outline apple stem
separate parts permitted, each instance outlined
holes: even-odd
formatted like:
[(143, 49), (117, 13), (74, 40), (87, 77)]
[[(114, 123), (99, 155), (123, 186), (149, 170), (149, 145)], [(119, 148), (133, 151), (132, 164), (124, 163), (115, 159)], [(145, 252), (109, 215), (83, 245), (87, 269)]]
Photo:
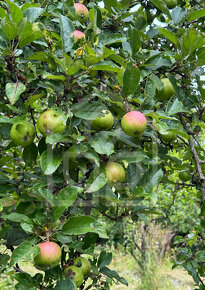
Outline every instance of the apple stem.
[(48, 242), (49, 240), (49, 231), (46, 232), (46, 238)]

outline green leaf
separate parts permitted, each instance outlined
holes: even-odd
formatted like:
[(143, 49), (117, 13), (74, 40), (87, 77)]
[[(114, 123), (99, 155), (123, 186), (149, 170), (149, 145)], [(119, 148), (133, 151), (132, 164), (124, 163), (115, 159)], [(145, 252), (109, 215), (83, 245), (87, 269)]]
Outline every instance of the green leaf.
[(171, 18), (171, 16), (169, 10), (166, 5), (164, 1), (162, 0), (150, 0), (155, 6), (165, 14), (167, 15), (170, 20)]
[(188, 23), (192, 21), (201, 17), (204, 17), (205, 15), (205, 9), (201, 9), (196, 11), (191, 11), (188, 17)]
[(19, 98), (22, 93), (26, 90), (26, 86), (24, 84), (20, 83), (7, 83), (6, 86), (6, 94), (9, 100), (12, 105), (16, 103), (16, 102)]
[(98, 117), (102, 117), (104, 116), (102, 112), (103, 110), (107, 110), (106, 109), (105, 105), (99, 102), (83, 102), (72, 106), (71, 109), (75, 116), (79, 118), (89, 120), (93, 120), (97, 118)]
[(103, 0), (105, 7), (108, 11), (109, 13), (113, 13), (114, 11), (117, 7), (117, 0)]
[(98, 268), (101, 268), (106, 266), (110, 264), (112, 260), (112, 253), (107, 253), (104, 251), (103, 250), (100, 254), (100, 256), (99, 256), (97, 264)]
[(142, 182), (143, 187), (144, 185), (145, 191), (145, 192), (149, 193), (152, 192), (153, 188), (158, 185), (161, 180), (163, 176), (163, 172), (161, 168), (155, 167), (150, 167), (150, 168), (145, 174), (143, 177)]
[(186, 9), (183, 7), (184, 8), (179, 7), (175, 7), (172, 11), (171, 16), (174, 23), (175, 24), (179, 24), (183, 19), (187, 13)]
[(11, 22), (5, 18), (3, 19), (2, 19), (1, 23), (1, 27), (3, 32), (8, 39), (8, 40), (12, 40), (17, 36), (18, 30), (17, 24), (13, 22)]
[(13, 2), (9, 0), (6, 0), (7, 3), (12, 17), (12, 20), (17, 24), (21, 21), (23, 17), (23, 13), (19, 7)]
[(37, 146), (33, 143), (30, 145), (25, 147), (23, 151), (23, 158), (25, 163), (30, 166), (34, 163), (36, 163), (36, 160), (38, 155), (38, 151)]
[(141, 43), (138, 31), (136, 31), (138, 30), (132, 27), (130, 27), (128, 31), (129, 41), (130, 45), (132, 49), (132, 54), (134, 57), (136, 53), (137, 53), (141, 46)]
[(82, 188), (73, 186), (69, 186), (61, 190), (58, 194), (55, 199), (55, 204), (57, 205), (53, 207), (53, 220), (55, 221), (59, 219), (57, 218), (60, 218), (65, 209), (71, 206), (76, 199), (78, 195), (79, 192), (80, 194), (83, 190)]
[(109, 61), (103, 61), (99, 63), (94, 65), (91, 69), (93, 72), (93, 70), (96, 71), (100, 70), (101, 72), (101, 70), (104, 71), (118, 72), (120, 71), (120, 67), (111, 61), (107, 60)]
[(62, 231), (64, 234), (71, 235), (80, 235), (85, 234), (89, 232), (93, 232), (99, 234), (100, 237), (103, 238), (107, 238), (107, 235), (105, 230), (102, 224), (96, 220), (92, 217), (88, 216), (77, 216), (75, 217), (70, 217), (67, 221), (63, 226)]
[(141, 150), (132, 151), (134, 152), (124, 150), (123, 152), (120, 152), (116, 154), (112, 155), (112, 159), (115, 160), (121, 161), (125, 161), (129, 163), (141, 162), (142, 161), (147, 157), (145, 153)]
[(125, 97), (126, 96), (130, 94), (134, 94), (138, 86), (140, 79), (140, 73), (139, 69), (135, 66), (133, 62), (129, 62), (126, 67), (126, 69), (124, 73), (123, 80), (123, 86), (122, 93)]
[(112, 279), (115, 279), (121, 283), (127, 286), (128, 286), (128, 282), (123, 278), (119, 276), (117, 272), (109, 269), (110, 268), (104, 267), (103, 266), (100, 270), (101, 273), (108, 277)]
[(20, 23), (19, 26), (19, 47), (22, 48), (26, 45), (42, 37), (43, 35), (43, 34), (40, 30), (36, 31), (35, 28), (34, 30), (32, 25), (28, 20), (28, 19), (24, 17)]
[(168, 114), (170, 115), (174, 115), (179, 112), (183, 112), (184, 110), (182, 102), (177, 99), (175, 99), (173, 103), (169, 102), (167, 109)]
[(75, 284), (72, 279), (67, 278), (66, 280), (58, 281), (56, 285), (55, 290), (77, 290), (77, 288)]
[(196, 30), (192, 28), (190, 28), (185, 31), (183, 36), (181, 45), (182, 53), (183, 56), (186, 56), (190, 54), (196, 50), (202, 47), (204, 43), (204, 40), (200, 33)]
[(107, 132), (101, 131), (103, 132), (96, 133), (92, 138), (90, 142), (90, 146), (99, 154), (105, 154), (108, 156), (110, 156), (113, 152), (114, 154), (114, 146), (113, 142), (109, 136), (109, 132)]
[(28, 22), (34, 23), (37, 18), (45, 11), (45, 9), (38, 7), (30, 7), (32, 8), (28, 8), (23, 11), (23, 13), (24, 17), (28, 17), (26, 18), (30, 21)]
[(55, 206), (56, 204), (55, 200), (55, 196), (51, 193), (49, 189), (45, 188), (39, 188), (38, 191), (39, 195), (45, 200), (51, 204), (51, 206)]
[(25, 221), (29, 223), (30, 222), (32, 221), (26, 216), (26, 215), (18, 213), (11, 213), (7, 215), (3, 215), (2, 217), (6, 220), (9, 220), (14, 222), (18, 222), (20, 223)]
[(202, 48), (197, 51), (198, 62), (198, 66), (200, 66), (205, 65), (205, 47)]
[(18, 246), (13, 252), (11, 258), (10, 266), (12, 267), (13, 266), (17, 263), (21, 261), (28, 262), (29, 262), (34, 259), (32, 258), (39, 254), (40, 250), (40, 248), (39, 247), (35, 245), (35, 240), (31, 241), (26, 240)]
[(87, 184), (87, 188), (85, 192), (85, 193), (89, 193), (98, 191), (101, 188), (106, 184), (107, 180), (105, 176), (104, 172), (99, 171), (98, 167), (97, 169), (96, 167), (91, 174), (88, 180)]
[(178, 40), (177, 39), (176, 35), (174, 33), (167, 29), (163, 28), (158, 28), (159, 31), (169, 40), (173, 43), (177, 45)]
[(61, 15), (60, 18), (60, 30), (63, 46), (64, 50), (66, 53), (70, 51), (73, 46), (74, 42), (73, 38), (70, 37), (70, 35), (74, 30), (74, 26), (71, 20), (65, 16)]
[(55, 172), (56, 170), (59, 166), (61, 162), (62, 158), (62, 156), (55, 151), (53, 150), (47, 149), (49, 150), (44, 151), (42, 155), (40, 160), (41, 168), (45, 175), (49, 175)]

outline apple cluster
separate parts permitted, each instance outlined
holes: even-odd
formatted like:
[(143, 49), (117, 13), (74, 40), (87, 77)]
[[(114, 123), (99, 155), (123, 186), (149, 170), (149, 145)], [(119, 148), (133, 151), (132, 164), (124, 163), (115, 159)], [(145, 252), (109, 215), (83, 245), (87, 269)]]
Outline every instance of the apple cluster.
[[(41, 114), (38, 119), (37, 122), (37, 127), (40, 133), (45, 137), (55, 133), (63, 133), (64, 130), (66, 126), (65, 123), (65, 119), (63, 115), (64, 114), (59, 113), (55, 110), (53, 109), (49, 109)], [(35, 127), (30, 123), (29, 122), (24, 120), (16, 123), (12, 126), (10, 133), (11, 138), (15, 144), (25, 147), (29, 145), (34, 141), (36, 133), (35, 131)]]
[[(87, 21), (89, 14), (89, 12), (87, 8), (84, 4), (78, 3), (74, 3), (75, 15), (75, 19), (82, 23)], [(78, 30), (76, 30), (70, 34), (71, 39), (72, 38), (74, 37), (74, 42), (78, 42), (77, 41), (84, 38), (85, 40), (85, 34), (82, 32)]]
[[(60, 247), (57, 243), (53, 242), (48, 241), (38, 244), (40, 248), (40, 253), (35, 257), (34, 262), (36, 268), (43, 271), (54, 268), (56, 266), (60, 263), (61, 257), (61, 249)], [(81, 286), (84, 280), (88, 278), (91, 270), (91, 265), (89, 261), (84, 257), (79, 256), (64, 266), (64, 268), (63, 272), (64, 276), (69, 277), (75, 283), (77, 287)]]

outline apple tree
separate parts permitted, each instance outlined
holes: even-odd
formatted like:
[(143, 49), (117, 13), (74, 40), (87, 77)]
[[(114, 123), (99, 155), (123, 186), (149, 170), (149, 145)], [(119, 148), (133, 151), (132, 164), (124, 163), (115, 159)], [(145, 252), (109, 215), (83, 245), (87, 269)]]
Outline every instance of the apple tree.
[[(2, 273), (12, 269), (16, 289), (24, 289), (25, 284), (30, 289), (108, 289), (113, 282), (127, 285), (127, 280), (108, 267), (112, 259), (111, 253), (96, 251), (100, 238), (107, 242), (108, 238), (104, 221), (121, 222), (126, 216), (136, 223), (142, 220), (147, 223), (150, 215), (165, 216), (164, 209), (157, 205), (158, 185), (168, 190), (176, 181), (172, 174), (181, 174), (181, 187), (195, 187), (197, 212), (191, 213), (200, 220), (193, 228), (194, 234), (185, 239), (178, 260), (193, 277), (198, 289), (204, 289), (204, 267), (205, 163), (204, 148), (205, 92), (203, 79), (205, 60), (205, 42), (204, 33), (205, 5), (200, 1), (166, 0), (135, 1), (123, 0), (85, 1), (61, 0), (42, 0), (34, 1), (6, 0), (0, 2), (0, 53), (0, 92), (0, 129), (1, 147), (0, 194), (1, 200), (0, 237), (2, 242), (0, 264)], [(21, 266), (22, 262), (30, 262), (33, 268), (41, 269), (34, 275), (24, 270)], [(180, 154), (178, 158), (173, 155), (174, 150)]]

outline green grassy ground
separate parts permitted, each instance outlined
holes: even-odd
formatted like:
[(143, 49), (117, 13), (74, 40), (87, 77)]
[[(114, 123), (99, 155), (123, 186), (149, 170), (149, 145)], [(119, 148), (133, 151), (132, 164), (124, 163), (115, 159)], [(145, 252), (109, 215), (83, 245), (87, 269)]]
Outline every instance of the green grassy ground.
[(135, 261), (132, 257), (128, 255), (124, 255), (120, 252), (115, 252), (112, 263), (110, 266), (111, 269), (116, 270), (119, 274), (127, 279), (129, 286), (115, 285), (110, 289), (114, 290), (118, 289), (122, 290), (126, 289), (133, 290), (151, 290), (149, 289), (156, 290), (174, 290), (178, 289), (185, 290), (190, 290), (194, 289), (194, 284), (193, 280), (184, 270), (179, 268), (171, 269), (172, 265), (168, 258), (167, 258), (162, 262), (155, 268), (154, 272), (150, 270), (141, 281), (140, 277), (137, 272), (137, 266)]

